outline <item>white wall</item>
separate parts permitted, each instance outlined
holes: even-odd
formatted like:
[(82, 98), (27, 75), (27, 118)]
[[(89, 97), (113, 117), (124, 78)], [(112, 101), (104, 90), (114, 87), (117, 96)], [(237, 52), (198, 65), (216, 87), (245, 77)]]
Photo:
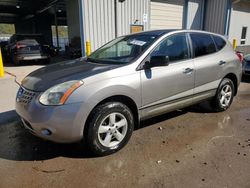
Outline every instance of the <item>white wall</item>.
[(247, 32), (246, 40), (246, 44), (244, 45), (250, 45), (250, 3), (243, 2), (239, 2), (241, 3), (233, 4), (232, 8), (230, 25), (229, 34), (229, 39), (232, 43), (233, 39), (236, 39), (237, 41), (237, 45), (241, 47), (240, 43), (242, 28), (243, 27), (245, 26), (248, 27)]
[(163, 0), (151, 0), (150, 21), (151, 21), (150, 25), (150, 29), (182, 29), (183, 27), (183, 19), (184, 7), (185, 1), (183, 0), (167, 0), (169, 1)]
[(224, 35), (225, 31), (225, 26), (227, 6), (228, 0), (207, 0), (206, 3), (206, 8), (205, 6), (206, 11), (204, 27), (206, 31), (208, 31), (221, 34)]

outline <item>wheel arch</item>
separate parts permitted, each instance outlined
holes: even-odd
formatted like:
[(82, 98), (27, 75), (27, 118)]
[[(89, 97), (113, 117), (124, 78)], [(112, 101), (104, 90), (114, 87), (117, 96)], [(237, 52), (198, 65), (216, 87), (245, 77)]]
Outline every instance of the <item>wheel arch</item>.
[(134, 117), (135, 123), (135, 129), (138, 129), (139, 127), (139, 115), (138, 108), (134, 100), (131, 98), (127, 96), (123, 95), (113, 95), (115, 96), (111, 96), (104, 99), (94, 106), (94, 107), (89, 114), (85, 123), (84, 130), (83, 129), (85, 139), (86, 137), (87, 132), (88, 134), (89, 123), (91, 120), (93, 113), (94, 109), (98, 106), (104, 104), (108, 102), (120, 102), (124, 104), (131, 110)]
[(234, 73), (230, 73), (228, 74), (223, 78), (227, 78), (231, 80), (232, 80), (232, 81), (234, 85), (234, 95), (236, 96), (238, 92), (238, 81), (237, 77)]

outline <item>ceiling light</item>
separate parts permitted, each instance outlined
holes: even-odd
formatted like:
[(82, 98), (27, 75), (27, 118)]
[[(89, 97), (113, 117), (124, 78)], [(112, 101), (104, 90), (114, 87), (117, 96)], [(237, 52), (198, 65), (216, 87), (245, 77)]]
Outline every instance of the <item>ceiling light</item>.
[(20, 9), (20, 5), (16, 5), (16, 8), (19, 9)]
[(63, 11), (60, 9), (58, 9), (59, 14), (61, 12)]

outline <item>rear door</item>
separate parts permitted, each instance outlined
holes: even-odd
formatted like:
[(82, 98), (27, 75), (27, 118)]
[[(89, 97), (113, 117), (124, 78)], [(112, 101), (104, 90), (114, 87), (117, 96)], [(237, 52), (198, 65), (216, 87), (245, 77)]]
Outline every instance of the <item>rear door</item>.
[(196, 100), (201, 100), (214, 95), (217, 88), (220, 82), (222, 69), (225, 63), (220, 54), (216, 53), (217, 51), (216, 46), (212, 37), (210, 34), (202, 33), (190, 33), (190, 37), (192, 42), (194, 60), (195, 70), (195, 81), (194, 96)]

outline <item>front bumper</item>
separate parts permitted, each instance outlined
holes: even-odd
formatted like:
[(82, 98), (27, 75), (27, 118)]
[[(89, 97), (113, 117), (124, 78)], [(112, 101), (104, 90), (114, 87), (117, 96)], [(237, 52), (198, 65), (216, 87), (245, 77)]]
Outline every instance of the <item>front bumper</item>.
[(84, 127), (82, 118), (85, 118), (81, 114), (80, 110), (83, 103), (68, 104), (60, 106), (45, 106), (39, 103), (38, 98), (40, 93), (36, 93), (30, 101), (24, 100), (20, 100), (17, 96), (16, 107), (16, 111), (21, 117), (25, 128), (29, 130), (33, 134), (41, 138), (52, 141), (60, 143), (69, 143), (76, 142), (81, 140), (83, 136), (83, 127)]

